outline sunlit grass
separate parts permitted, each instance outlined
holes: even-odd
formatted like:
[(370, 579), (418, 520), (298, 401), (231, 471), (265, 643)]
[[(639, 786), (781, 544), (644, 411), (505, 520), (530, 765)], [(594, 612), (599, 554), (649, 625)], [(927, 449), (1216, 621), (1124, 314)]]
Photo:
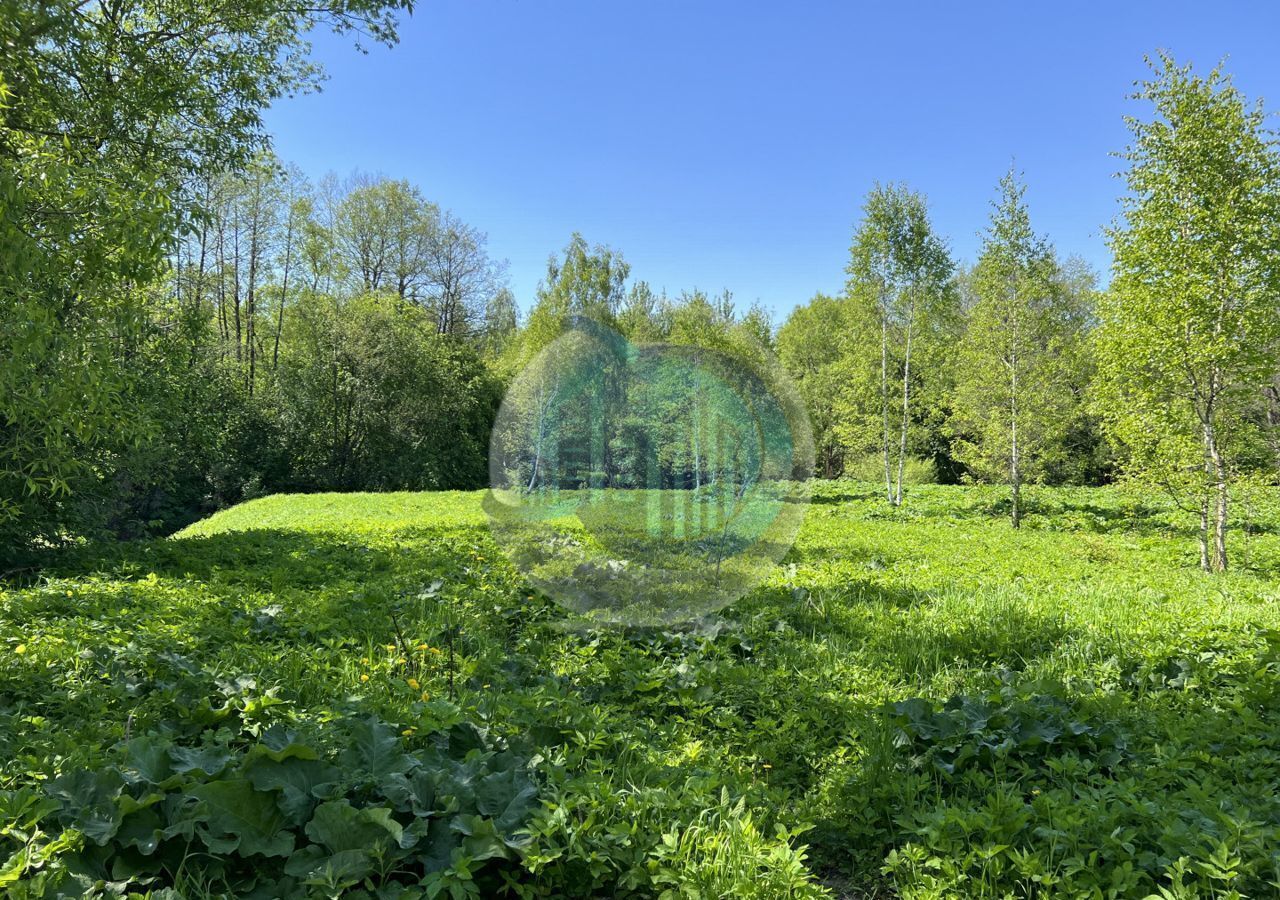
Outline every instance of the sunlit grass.
[[(1079, 888), (1106, 883), (1064, 873), (1101, 838), (1080, 823), (1053, 850), (1034, 830), (1069, 807), (1074, 792), (1103, 791), (1092, 820), (1132, 828), (1133, 853), (1152, 852), (1126, 897), (1171, 882), (1172, 850), (1195, 859), (1214, 852), (1215, 808), (1256, 823), (1231, 842), (1246, 884), (1262, 884), (1261, 843), (1280, 835), (1280, 809), (1270, 801), (1280, 770), (1276, 693), (1272, 634), (1280, 630), (1278, 517), (1260, 517), (1249, 536), (1232, 534), (1240, 565), (1224, 578), (1200, 573), (1188, 525), (1157, 501), (1112, 490), (1034, 489), (1024, 529), (1015, 532), (1003, 516), (1000, 489), (921, 486), (910, 489), (906, 508), (891, 510), (870, 484), (819, 484), (795, 547), (753, 593), (693, 630), (587, 630), (523, 581), (490, 535), (480, 493), (275, 496), (226, 510), (164, 541), (79, 551), (52, 560), (46, 580), (0, 591), (5, 643), (0, 649), (0, 789), (35, 783), (99, 759), (126, 735), (191, 723), (232, 699), (266, 721), (280, 716), (319, 733), (344, 710), (378, 714), (412, 739), (424, 721), (475, 720), (497, 734), (538, 748), (547, 808), (527, 863), (534, 878), (554, 879), (556, 853), (593, 852), (610, 861), (589, 878), (601, 892), (641, 889), (661, 835), (672, 834), (683, 857), (661, 857), (674, 872), (710, 859), (736, 870), (764, 835), (809, 824), (810, 866), (873, 886), (890, 851), (901, 850), (888, 876), (908, 896), (932, 896), (926, 873), (941, 878), (941, 897), (980, 871), (992, 896), (1016, 882), (1014, 850)], [(1123, 730), (1130, 747), (1122, 773), (1051, 769), (1037, 755), (952, 780), (913, 765), (884, 712), (886, 703), (914, 698), (984, 697), (1010, 684), (1012, 709), (1043, 690), (1062, 696), (1079, 720)], [(726, 790), (753, 816), (726, 826), (746, 843), (728, 848), (703, 839), (699, 815)], [(1001, 791), (1014, 791), (1030, 817), (1026, 829), (1005, 835), (978, 814)], [(1170, 837), (1165, 820), (1188, 812), (1207, 817), (1199, 838)], [(926, 823), (945, 809), (967, 817), (963, 841)], [(909, 860), (915, 845), (956, 867), (951, 875)], [(606, 837), (615, 826), (635, 835), (627, 850)]]

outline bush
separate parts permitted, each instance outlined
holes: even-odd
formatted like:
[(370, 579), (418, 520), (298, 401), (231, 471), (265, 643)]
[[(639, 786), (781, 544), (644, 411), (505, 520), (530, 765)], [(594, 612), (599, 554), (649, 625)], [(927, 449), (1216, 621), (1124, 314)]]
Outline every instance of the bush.
[[(884, 481), (884, 465), (882, 455), (871, 453), (858, 456), (851, 456), (846, 458), (843, 477), (849, 480), (875, 483)], [(934, 484), (938, 481), (935, 461), (908, 456), (904, 466), (903, 483), (910, 485)], [(896, 479), (896, 469), (893, 474)]]

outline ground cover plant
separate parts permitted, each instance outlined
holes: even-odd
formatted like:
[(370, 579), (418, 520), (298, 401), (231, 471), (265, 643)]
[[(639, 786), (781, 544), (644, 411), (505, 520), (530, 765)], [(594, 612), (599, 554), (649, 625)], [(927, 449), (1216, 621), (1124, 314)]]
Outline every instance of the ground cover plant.
[(872, 484), (820, 483), (795, 549), (764, 586), (717, 617), (685, 630), (580, 630), (566, 612), (530, 590), (492, 543), (478, 493), (271, 496), (224, 511), (167, 540), (71, 549), (49, 559), (41, 578), (6, 584), (0, 602), (6, 644), (0, 654), (0, 882), (12, 897), (101, 896), (529, 897), (550, 896), (1256, 897), (1273, 895), (1280, 880), (1280, 737), (1277, 494), (1257, 496), (1250, 528), (1233, 536), (1250, 562), (1225, 576), (1199, 573), (1193, 523), (1150, 499), (1118, 489), (1032, 488), (1021, 530), (1009, 528), (1001, 488), (914, 486), (910, 505), (893, 509)]

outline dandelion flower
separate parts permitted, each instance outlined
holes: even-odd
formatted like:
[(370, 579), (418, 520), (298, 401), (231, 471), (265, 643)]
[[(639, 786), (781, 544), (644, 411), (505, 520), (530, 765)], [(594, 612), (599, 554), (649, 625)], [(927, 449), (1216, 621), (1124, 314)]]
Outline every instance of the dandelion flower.
[(18, 655), (24, 655), (26, 651), (26, 644), (19, 644), (14, 648), (14, 652)]
[(369, 674), (360, 674), (360, 682), (364, 683), (369, 681)]
[(407, 681), (408, 686), (415, 691), (420, 690), (420, 683), (414, 678), (409, 678)]

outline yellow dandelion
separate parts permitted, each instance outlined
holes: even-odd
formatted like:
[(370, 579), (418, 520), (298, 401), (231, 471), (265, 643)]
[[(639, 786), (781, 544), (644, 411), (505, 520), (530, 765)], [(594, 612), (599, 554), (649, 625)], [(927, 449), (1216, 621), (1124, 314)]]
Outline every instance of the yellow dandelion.
[(415, 649), (419, 651), (423, 651), (429, 649), (429, 645), (425, 643), (419, 643)]
[(24, 655), (26, 651), (26, 644), (19, 644), (14, 648), (14, 652), (18, 655)]
[(384, 646), (387, 651), (394, 651), (395, 649), (395, 645), (393, 644), (389, 644)]
[(442, 652), (439, 648), (435, 647), (429, 648), (431, 653), (438, 655)]
[(414, 678), (409, 678), (407, 681), (408, 686), (412, 689), (416, 691), (421, 689), (420, 683)]
[(69, 590), (66, 591), (66, 596), (70, 598), (71, 597), (73, 597), (73, 591)]
[(408, 737), (412, 735), (416, 732), (416, 728), (411, 727), (402, 731), (402, 736)]
[(424, 690), (421, 695), (421, 701), (426, 702), (430, 700), (430, 694)]
[(362, 658), (360, 661), (362, 665), (369, 665), (371, 661), (367, 658)]
[(772, 769), (772, 765), (767, 763), (765, 763), (762, 768), (767, 770)]
[(488, 689), (490, 688), (490, 684), (486, 684), (488, 683), (482, 685), (483, 690), (484, 689)]
[(364, 683), (369, 681), (369, 674), (361, 674), (359, 680)]

